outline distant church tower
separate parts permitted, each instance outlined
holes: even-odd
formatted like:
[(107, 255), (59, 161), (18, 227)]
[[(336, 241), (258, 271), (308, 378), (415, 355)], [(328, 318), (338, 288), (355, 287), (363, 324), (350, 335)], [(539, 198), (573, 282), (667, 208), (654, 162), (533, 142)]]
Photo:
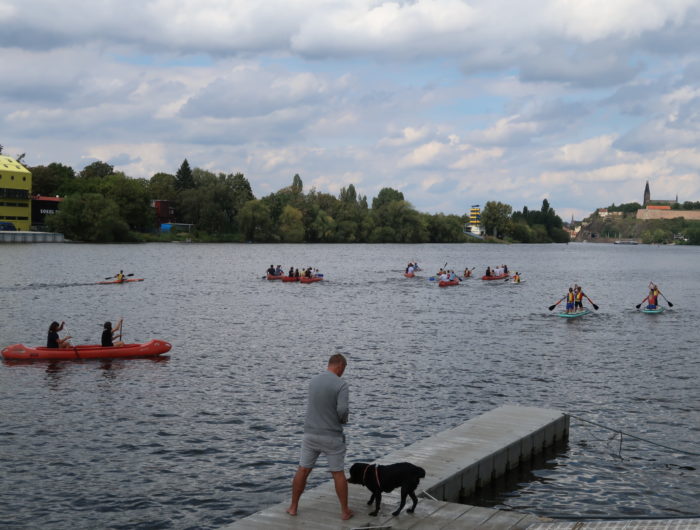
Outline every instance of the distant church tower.
[(646, 206), (647, 204), (650, 200), (650, 190), (648, 181), (647, 180), (644, 192), (644, 195), (643, 206)]

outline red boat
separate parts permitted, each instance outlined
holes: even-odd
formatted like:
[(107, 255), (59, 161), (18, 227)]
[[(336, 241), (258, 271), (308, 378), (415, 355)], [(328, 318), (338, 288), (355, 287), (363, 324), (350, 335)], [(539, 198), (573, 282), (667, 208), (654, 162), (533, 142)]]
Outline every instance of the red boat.
[(272, 275), (268, 273), (267, 276), (267, 280), (280, 280), (284, 278), (284, 275)]
[(459, 285), (460, 281), (455, 279), (455, 280), (444, 281), (439, 281), (438, 285), (440, 286), (438, 287), (445, 287)]
[(299, 277), (289, 276), (282, 276), (281, 280), (284, 282), (295, 282), (300, 280), (300, 278)]
[(404, 276), (408, 278), (411, 278), (415, 277), (415, 273), (411, 272), (404, 272)]
[(145, 343), (126, 344), (122, 346), (103, 347), (99, 345), (80, 345), (68, 348), (29, 347), (19, 344), (8, 346), (2, 350), (2, 357), (7, 360), (65, 360), (88, 359), (108, 359), (138, 357), (148, 357), (157, 356), (167, 352), (171, 349), (172, 345), (164, 341), (155, 339)]
[(300, 277), (299, 279), (300, 283), (312, 283), (321, 281), (324, 279), (321, 277)]
[(503, 280), (510, 277), (510, 273), (506, 273), (501, 275), (495, 276), (482, 276), (481, 280)]
[(145, 280), (142, 278), (133, 279), (129, 278), (130, 279), (124, 279), (120, 281), (118, 280), (102, 281), (96, 283), (100, 284), (116, 284), (132, 282), (140, 282)]

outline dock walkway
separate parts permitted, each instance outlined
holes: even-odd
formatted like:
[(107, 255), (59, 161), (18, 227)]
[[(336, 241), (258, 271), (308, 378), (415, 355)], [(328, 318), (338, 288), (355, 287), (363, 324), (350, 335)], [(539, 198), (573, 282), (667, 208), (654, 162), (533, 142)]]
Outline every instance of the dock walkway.
[(308, 530), (370, 528), (413, 529), (524, 529), (534, 523), (546, 521), (533, 515), (478, 507), (454, 503), (475, 490), (529, 460), (549, 446), (568, 437), (569, 417), (560, 411), (507, 405), (488, 412), (452, 429), (447, 430), (386, 455), (375, 463), (384, 464), (408, 461), (425, 469), (426, 475), (419, 487), (421, 494), (415, 513), (409, 515), (404, 509), (398, 517), (391, 517), (399, 502), (399, 490), (383, 495), (380, 513), (376, 517), (368, 516), (370, 492), (364, 486), (350, 485), (349, 504), (355, 515), (350, 521), (340, 521), (338, 501), (331, 481), (306, 491), (302, 497), (298, 515), (294, 517), (287, 515), (288, 500), (228, 525), (224, 530), (301, 529)]

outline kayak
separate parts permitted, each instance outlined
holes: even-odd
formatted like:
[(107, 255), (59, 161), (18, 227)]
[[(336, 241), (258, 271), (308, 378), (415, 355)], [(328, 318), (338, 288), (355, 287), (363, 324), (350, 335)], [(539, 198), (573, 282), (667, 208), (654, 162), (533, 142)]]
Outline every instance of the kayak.
[(648, 314), (658, 314), (662, 313), (665, 309), (665, 308), (661, 306), (658, 306), (654, 309), (650, 309), (647, 307), (641, 309), (642, 312)]
[(592, 312), (588, 309), (584, 309), (584, 310), (572, 313), (558, 313), (557, 316), (567, 318), (577, 318), (591, 313)]
[(324, 279), (321, 277), (302, 277), (300, 278), (299, 279), (300, 283), (312, 283), (321, 281)]
[(460, 283), (459, 280), (452, 280), (446, 281), (442, 280), (438, 282), (439, 287), (445, 287), (458, 285)]
[(116, 280), (104, 281), (97, 282), (97, 284), (116, 284), (132, 282), (139, 282), (144, 281), (144, 278), (130, 279), (132, 278), (128, 279), (125, 279), (120, 281)]
[(412, 278), (416, 276), (415, 275), (413, 272), (404, 272), (404, 276), (408, 278)]
[(99, 345), (80, 345), (69, 348), (28, 347), (21, 344), (10, 345), (2, 350), (2, 358), (9, 360), (64, 360), (87, 359), (104, 359), (157, 356), (167, 352), (171, 349), (172, 345), (164, 341), (155, 339), (145, 343), (126, 344), (122, 346), (103, 347)]
[(282, 276), (281, 280), (284, 282), (295, 282), (300, 280), (300, 278), (299, 277), (289, 276)]
[(498, 276), (482, 276), (481, 280), (503, 280), (510, 277), (510, 273), (506, 273)]

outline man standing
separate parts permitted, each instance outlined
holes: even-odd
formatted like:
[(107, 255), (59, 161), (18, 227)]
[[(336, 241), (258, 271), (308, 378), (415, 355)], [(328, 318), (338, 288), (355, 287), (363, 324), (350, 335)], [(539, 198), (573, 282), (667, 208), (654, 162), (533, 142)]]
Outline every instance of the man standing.
[(341, 379), (347, 365), (345, 357), (341, 354), (334, 354), (329, 359), (326, 371), (313, 377), (309, 385), (307, 408), (301, 451), (300, 463), (292, 483), (292, 498), (287, 513), (296, 516), (300, 498), (305, 488), (308, 477), (314, 466), (319, 455), (324, 454), (327, 458), (329, 469), (333, 477), (336, 493), (340, 502), (342, 520), (348, 520), (354, 515), (348, 506), (348, 486), (344, 471), (344, 459), (346, 451), (345, 438), (342, 425), (347, 423), (349, 411), (349, 389), (347, 383)]

